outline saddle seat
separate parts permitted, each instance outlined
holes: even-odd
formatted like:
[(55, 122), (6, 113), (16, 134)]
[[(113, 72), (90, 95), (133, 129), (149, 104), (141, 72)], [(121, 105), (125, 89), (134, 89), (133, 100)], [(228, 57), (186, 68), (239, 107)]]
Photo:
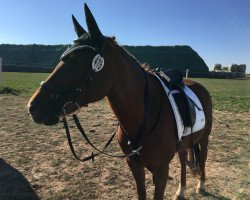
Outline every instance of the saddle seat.
[(184, 91), (185, 85), (183, 81), (183, 76), (181, 72), (177, 70), (173, 69), (171, 69), (163, 71), (158, 68), (157, 67), (156, 72), (155, 72), (158, 76), (164, 83), (169, 89), (169, 93), (171, 93), (175, 101), (184, 125), (186, 128), (186, 126), (191, 127), (195, 124), (196, 118), (195, 104), (188, 96)]

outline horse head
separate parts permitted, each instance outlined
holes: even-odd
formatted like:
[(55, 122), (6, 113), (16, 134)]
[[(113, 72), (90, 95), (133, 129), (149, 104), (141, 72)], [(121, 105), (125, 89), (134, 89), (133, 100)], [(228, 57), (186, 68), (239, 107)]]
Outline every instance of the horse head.
[(60, 61), (48, 78), (40, 84), (40, 86), (30, 99), (28, 105), (29, 112), (35, 122), (47, 125), (53, 125), (59, 122), (59, 118), (64, 115), (71, 113), (88, 104), (102, 99), (110, 92), (112, 85), (112, 77), (111, 75), (112, 71), (109, 66), (109, 62), (111, 58), (110, 52), (108, 52), (109, 47), (108, 43), (113, 39), (103, 36), (91, 12), (85, 3), (84, 7), (88, 32), (86, 32), (72, 14), (72, 18), (75, 31), (78, 37), (74, 42), (72, 46), (65, 51), (61, 57)]

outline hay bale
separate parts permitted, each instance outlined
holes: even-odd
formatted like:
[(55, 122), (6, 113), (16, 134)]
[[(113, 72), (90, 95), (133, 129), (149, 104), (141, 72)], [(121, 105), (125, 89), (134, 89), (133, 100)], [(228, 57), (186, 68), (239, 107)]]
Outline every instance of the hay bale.
[(218, 73), (220, 72), (216, 71), (214, 73), (214, 77), (217, 78), (219, 77)]
[(239, 64), (238, 67), (237, 71), (238, 69), (238, 72), (246, 72), (246, 64)]
[(215, 77), (218, 78), (223, 78), (223, 76), (224, 72), (218, 70), (216, 71), (215, 72)]
[(221, 70), (222, 68), (221, 64), (217, 64), (219, 63), (215, 64), (214, 65), (213, 71), (217, 70)]
[(229, 78), (229, 73), (231, 72), (225, 71), (223, 71), (223, 78)]
[(222, 68), (223, 71), (227, 71), (228, 73), (229, 67), (227, 66), (223, 67)]
[(237, 78), (245, 78), (245, 72), (237, 72)]
[(224, 72), (222, 70), (219, 74), (219, 77), (222, 78), (224, 77)]
[(229, 72), (237, 72), (238, 69), (238, 65), (236, 64), (231, 64), (229, 67)]
[(234, 79), (237, 77), (237, 72), (229, 72), (229, 78)]
[(213, 78), (214, 76), (215, 78), (215, 72), (214, 71), (210, 71), (209, 74), (209, 76)]

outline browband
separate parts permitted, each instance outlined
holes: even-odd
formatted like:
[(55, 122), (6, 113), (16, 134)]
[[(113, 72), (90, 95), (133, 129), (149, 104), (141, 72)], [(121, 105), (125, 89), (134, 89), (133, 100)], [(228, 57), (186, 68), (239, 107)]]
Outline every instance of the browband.
[(97, 52), (97, 49), (91, 46), (87, 45), (80, 45), (82, 46), (78, 46), (73, 48), (69, 48), (64, 52), (60, 58), (60, 60), (61, 60), (67, 56), (68, 55), (74, 52), (85, 48), (89, 48), (96, 52)]

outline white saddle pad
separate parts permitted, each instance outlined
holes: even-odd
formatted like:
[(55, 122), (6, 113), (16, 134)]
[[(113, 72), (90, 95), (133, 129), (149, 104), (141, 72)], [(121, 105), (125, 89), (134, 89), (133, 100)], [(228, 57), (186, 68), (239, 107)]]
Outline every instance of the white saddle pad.
[(199, 99), (198, 98), (191, 89), (186, 86), (185, 85), (184, 91), (188, 96), (188, 97), (194, 101), (197, 106), (197, 108), (195, 105), (196, 119), (195, 123), (192, 128), (187, 126), (184, 126), (182, 119), (175, 101), (173, 97), (173, 94), (179, 92), (178, 90), (174, 90), (170, 91), (169, 89), (159, 77), (155, 74), (156, 78), (157, 77), (165, 91), (170, 102), (173, 110), (176, 121), (178, 136), (180, 142), (183, 136), (186, 136), (192, 133), (199, 131), (204, 128), (205, 124), (205, 117), (202, 105), (201, 104)]

